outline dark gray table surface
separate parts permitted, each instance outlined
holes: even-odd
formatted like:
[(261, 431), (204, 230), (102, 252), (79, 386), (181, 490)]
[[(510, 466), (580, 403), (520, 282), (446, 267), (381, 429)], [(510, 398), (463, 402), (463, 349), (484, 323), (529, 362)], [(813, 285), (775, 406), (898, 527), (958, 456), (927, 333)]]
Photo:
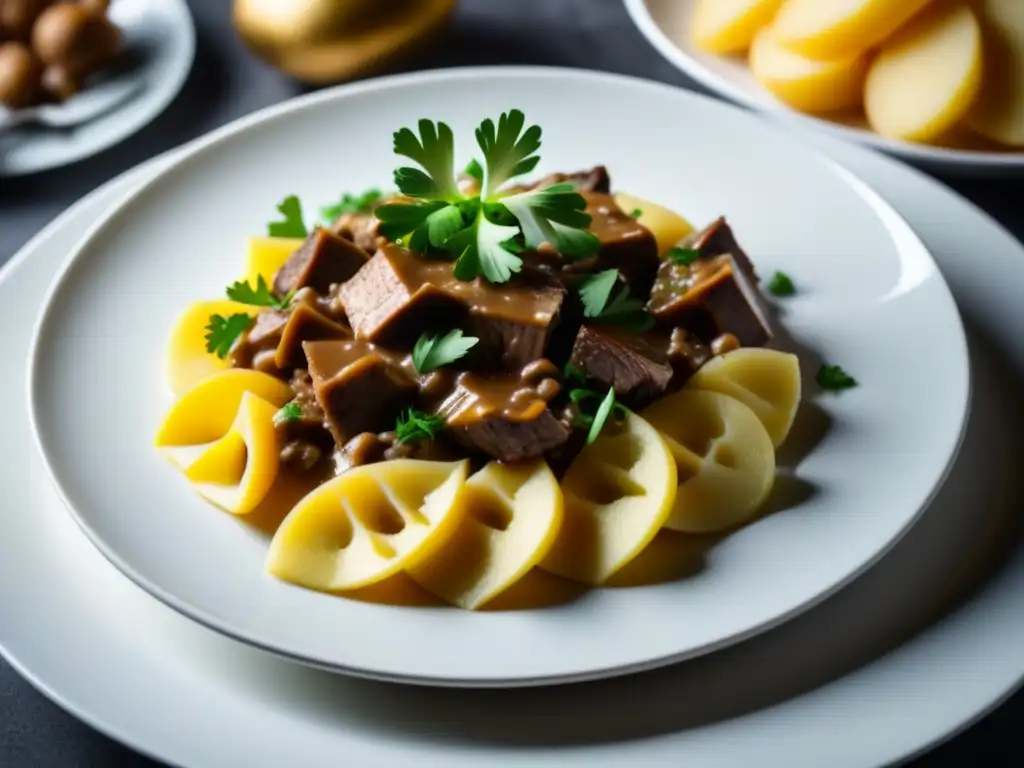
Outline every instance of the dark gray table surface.
[[(184, 90), (173, 105), (151, 125), (119, 145), (95, 157), (71, 166), (18, 180), (0, 180), (0, 262), (6, 261), (34, 234), (75, 201), (109, 179), (152, 156), (201, 135), (240, 116), (302, 92), (303, 88), (256, 60), (243, 47), (230, 27), (230, 0), (189, 0), (199, 34), (197, 59)], [(590, 68), (635, 75), (688, 87), (695, 86), (662, 60), (633, 27), (619, 0), (462, 0), (453, 27), (434, 50), (408, 65), (410, 69), (489, 64), (536, 64)], [(106, 738), (53, 705), (0, 660), (0, 766), (43, 768), (54, 766), (152, 766), (157, 765)], [(1024, 718), (1024, 693), (1017, 695), (970, 730), (913, 763), (922, 768), (1024, 765), (1018, 725)], [(1024, 237), (1024, 181), (944, 179), (947, 183), (992, 214), (1019, 237)]]

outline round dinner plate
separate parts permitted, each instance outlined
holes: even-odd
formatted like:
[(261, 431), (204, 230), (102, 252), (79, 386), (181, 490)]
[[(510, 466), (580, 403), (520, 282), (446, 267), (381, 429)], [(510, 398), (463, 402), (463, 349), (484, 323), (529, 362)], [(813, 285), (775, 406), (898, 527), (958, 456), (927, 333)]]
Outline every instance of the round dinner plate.
[(110, 7), (110, 19), (123, 30), (125, 56), (131, 63), (107, 79), (107, 84), (118, 88), (123, 81), (128, 96), (103, 115), (72, 127), (54, 128), (32, 124), (0, 132), (0, 177), (20, 176), (62, 166), (95, 154), (121, 141), (145, 126), (169, 105), (184, 84), (192, 65), (196, 45), (193, 21), (184, 0), (115, 0)]
[[(95, 544), (134, 581), (191, 617), (246, 642), (312, 664), (366, 677), (447, 685), (529, 685), (630, 673), (719, 648), (787, 619), (839, 588), (883, 554), (911, 525), (939, 485), (958, 447), (970, 396), (966, 344), (954, 302), (929, 253), (907, 225), (876, 193), (838, 165), (755, 117), (698, 95), (635, 82), (560, 72), (509, 73), (497, 70), (385, 81), (311, 96), (237, 123), (196, 146), (121, 205), (76, 249), (46, 301), (33, 351), (29, 405), (45, 460), (68, 506)], [(336, 198), (341, 184), (351, 190), (386, 184), (394, 164), (390, 132), (425, 115), (451, 122), (466, 158), (474, 124), (515, 105), (545, 129), (541, 172), (607, 163), (617, 188), (657, 200), (701, 223), (725, 213), (760, 270), (784, 269), (803, 289), (785, 308), (784, 326), (802, 355), (811, 409), (826, 411), (831, 427), (794, 461), (801, 499), (712, 546), (704, 569), (686, 579), (637, 588), (592, 590), (577, 600), (541, 610), (475, 613), (429, 607), (381, 606), (307, 591), (270, 578), (264, 571), (267, 539), (202, 501), (150, 445), (169, 402), (161, 376), (162, 344), (176, 316), (191, 301), (218, 296), (240, 274), (246, 238), (261, 231), (277, 200), (295, 192), (308, 203)], [(841, 363), (859, 379), (859, 389), (822, 396), (812, 383), (820, 356)], [(616, 113), (582, 130), (577, 102), (616, 101)]]
[[(907, 758), (966, 726), (1011, 692), (1024, 672), (1023, 551), (1005, 520), (1020, 511), (1021, 483), (1013, 467), (1024, 437), (1017, 400), (1024, 363), (1024, 342), (1017, 331), (1024, 321), (1024, 249), (992, 220), (935, 182), (885, 158), (818, 136), (813, 141), (877, 188), (909, 219), (939, 261), (970, 326), (977, 398), (961, 457), (922, 520), (879, 564), (831, 599), (787, 624), (727, 651), (626, 680), (518, 692), (412, 689), (316, 672), (233, 642), (178, 615), (136, 588), (98, 554), (66, 514), (35, 451), (23, 449), (31, 439), (29, 420), (20, 408), (8, 413), (0, 473), (0, 652), (41, 690), (90, 724), (158, 759), (180, 766), (336, 766), (339, 754), (353, 765), (422, 766), (665, 765), (784, 765), (803, 768), (885, 765)], [(10, 375), (0, 378), (0, 396), (17, 401), (39, 303), (67, 253), (105, 212), (173, 159), (161, 158), (105, 186), (63, 214), (0, 271), (0, 298), (7, 310), (0, 332), (0, 356)], [(973, 592), (979, 566), (1000, 564), (995, 542), (1015, 546), (1012, 556), (983, 587)], [(971, 598), (916, 637), (910, 637), (966, 593)]]
[(938, 147), (886, 138), (870, 130), (864, 121), (840, 121), (798, 113), (773, 97), (751, 74), (744, 58), (716, 56), (700, 50), (691, 42), (689, 21), (698, 0), (623, 0), (635, 25), (660, 54), (678, 69), (708, 89), (738, 103), (782, 121), (792, 128), (819, 130), (839, 139), (857, 142), (886, 152), (912, 163), (951, 173), (986, 175), (1024, 175), (1024, 151), (992, 151)]

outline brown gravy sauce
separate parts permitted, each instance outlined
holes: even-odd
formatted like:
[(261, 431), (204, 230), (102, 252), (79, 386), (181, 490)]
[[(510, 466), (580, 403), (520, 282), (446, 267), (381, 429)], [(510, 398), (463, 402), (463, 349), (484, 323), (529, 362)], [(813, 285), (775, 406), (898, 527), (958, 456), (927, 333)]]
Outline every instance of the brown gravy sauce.
[(560, 390), (558, 368), (548, 360), (542, 359), (526, 364), (518, 374), (483, 376), (470, 372), (464, 372), (457, 375), (454, 387), (436, 410), (446, 418), (450, 426), (459, 427), (471, 426), (486, 419), (496, 417), (515, 422), (531, 421), (540, 415)]

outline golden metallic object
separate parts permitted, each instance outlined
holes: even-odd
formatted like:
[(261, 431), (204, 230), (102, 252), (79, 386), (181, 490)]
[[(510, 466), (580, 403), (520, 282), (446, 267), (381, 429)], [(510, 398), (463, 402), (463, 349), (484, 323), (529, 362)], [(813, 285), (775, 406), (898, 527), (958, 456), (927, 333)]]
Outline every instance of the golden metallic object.
[(290, 75), (309, 84), (327, 84), (385, 70), (426, 43), (447, 24), (457, 0), (235, 0), (233, 13), (234, 25), (244, 41), (256, 55)]

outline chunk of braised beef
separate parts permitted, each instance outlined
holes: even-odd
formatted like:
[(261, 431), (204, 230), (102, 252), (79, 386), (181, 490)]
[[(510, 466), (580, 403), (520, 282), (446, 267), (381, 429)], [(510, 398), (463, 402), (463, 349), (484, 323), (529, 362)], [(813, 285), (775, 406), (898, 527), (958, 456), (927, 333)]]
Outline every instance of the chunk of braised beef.
[(601, 243), (595, 256), (586, 259), (564, 262), (563, 270), (569, 273), (590, 273), (615, 268), (624, 276), (633, 295), (644, 297), (649, 294), (660, 264), (657, 242), (652, 232), (619, 207), (611, 195), (599, 193), (584, 193), (587, 203), (586, 211), (591, 217), (591, 223), (588, 229)]
[(571, 363), (601, 385), (602, 389), (614, 388), (619, 399), (635, 407), (646, 404), (665, 392), (674, 376), (666, 348), (648, 340), (645, 335), (606, 325), (583, 325), (578, 333), (572, 352)]
[(682, 242), (679, 246), (696, 250), (702, 259), (709, 259), (726, 254), (731, 254), (740, 269), (752, 283), (757, 284), (759, 279), (753, 264), (748, 255), (739, 244), (731, 227), (723, 216), (718, 218), (701, 230), (693, 233)]
[(579, 192), (595, 192), (609, 194), (611, 185), (610, 178), (606, 166), (600, 165), (589, 169), (568, 173), (553, 173), (543, 177), (532, 183), (511, 187), (509, 191), (526, 191), (566, 183), (572, 184)]
[(350, 279), (368, 260), (370, 254), (350, 241), (326, 229), (318, 227), (307, 238), (278, 271), (274, 281), (274, 291), (280, 298), (305, 287), (309, 287), (322, 294), (327, 292), (331, 284), (340, 284)]
[(704, 342), (709, 343), (720, 335), (727, 333), (734, 335), (742, 346), (752, 347), (764, 345), (773, 337), (764, 302), (755, 284), (740, 266), (732, 254), (724, 254), (706, 259), (699, 259), (691, 264), (684, 264), (668, 259), (661, 265), (647, 305), (648, 310), (659, 322), (688, 329)]
[(260, 311), (253, 326), (242, 336), (232, 349), (231, 360), (233, 366), (251, 368), (274, 375), (285, 375), (296, 367), (305, 367), (305, 358), (301, 345), (302, 341), (352, 337), (348, 326), (333, 320), (320, 311), (317, 297), (312, 291), (307, 289), (294, 297), (288, 307), (282, 309), (266, 308)]
[(462, 297), (466, 303), (467, 315), (463, 324), (467, 333), (480, 339), (464, 364), (471, 368), (516, 370), (544, 356), (552, 331), (556, 327), (566, 291), (559, 282), (551, 278), (546, 280), (533, 276), (517, 284), (507, 283), (497, 287), (489, 285), (480, 278), (464, 285), (470, 288)]
[(372, 212), (343, 213), (329, 228), (337, 235), (352, 242), (357, 246), (368, 253), (375, 253), (387, 240), (379, 232), (381, 223)]
[(560, 392), (559, 371), (549, 360), (541, 359), (528, 364), (517, 374), (484, 375), (466, 372), (458, 375), (454, 388), (436, 410), (446, 419), (448, 435), (461, 445), (504, 461), (514, 461), (536, 457), (564, 443), (569, 437), (570, 429), (550, 412), (549, 404)]
[(416, 395), (417, 385), (396, 356), (365, 341), (351, 339), (326, 341), (307, 341), (303, 343), (316, 400), (324, 412), (326, 423), (338, 446), (343, 446), (353, 437), (364, 432), (379, 433), (393, 428), (399, 413), (412, 405)]
[(347, 282), (340, 287), (339, 296), (357, 338), (398, 347), (410, 347), (423, 331), (433, 328), (451, 328), (464, 314), (464, 306), (440, 285), (429, 280), (435, 272), (451, 274), (451, 266), (442, 262), (429, 262), (398, 246), (385, 245)]

